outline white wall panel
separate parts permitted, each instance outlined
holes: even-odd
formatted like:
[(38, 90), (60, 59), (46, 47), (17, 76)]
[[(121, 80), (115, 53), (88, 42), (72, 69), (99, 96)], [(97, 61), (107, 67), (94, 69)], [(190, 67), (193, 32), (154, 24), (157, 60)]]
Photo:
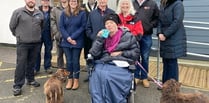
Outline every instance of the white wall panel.
[(1, 13), (0, 20), (1, 20), (0, 23), (0, 43), (16, 44), (14, 43), (16, 43), (16, 39), (12, 34), (10, 31), (9, 26), (9, 22), (12, 14), (14, 10), (25, 5), (25, 4), (24, 0), (1, 0), (0, 13)]

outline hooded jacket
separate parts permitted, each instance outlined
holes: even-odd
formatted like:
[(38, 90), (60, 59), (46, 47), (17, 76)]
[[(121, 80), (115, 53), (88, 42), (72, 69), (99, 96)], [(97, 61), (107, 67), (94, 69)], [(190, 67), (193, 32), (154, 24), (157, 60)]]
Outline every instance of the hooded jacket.
[(183, 4), (181, 0), (168, 0), (168, 2), (166, 6), (161, 5), (160, 8), (160, 13), (158, 26), (157, 30), (157, 34), (164, 34), (164, 35), (166, 38), (166, 40), (160, 42), (160, 53), (161, 57), (166, 58), (178, 58), (184, 56), (186, 56), (187, 47), (186, 42), (186, 34), (183, 22), (184, 16), (184, 8)]

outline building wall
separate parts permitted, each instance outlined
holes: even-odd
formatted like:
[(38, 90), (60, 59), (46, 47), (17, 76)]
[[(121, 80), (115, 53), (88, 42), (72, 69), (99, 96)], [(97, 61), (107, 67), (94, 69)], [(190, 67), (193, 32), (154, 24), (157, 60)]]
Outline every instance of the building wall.
[[(2, 6), (1, 4), (0, 9), (1, 14), (2, 14), (4, 15), (0, 16), (0, 21), (1, 19), (0, 26), (0, 36), (1, 34), (0, 43), (16, 44), (14, 43), (16, 43), (16, 39), (15, 38), (12, 34), (9, 29), (9, 24), (10, 18), (12, 14), (12, 12), (16, 9), (20, 7), (25, 6), (25, 4), (24, 0), (20, 0), (17, 2), (16, 2), (9, 0), (2, 0), (1, 2)], [(116, 8), (116, 1), (118, 0), (109, 0), (108, 2), (108, 6), (113, 9), (115, 10)], [(52, 2), (56, 2), (59, 0), (50, 0), (51, 4), (52, 7), (54, 3)], [(38, 6), (40, 5), (40, 0), (36, 0), (37, 4), (35, 5)], [(87, 2), (87, 0), (82, 0), (85, 2)]]
[[(53, 6), (55, 4), (53, 3), (59, 0), (57, 0), (50, 0), (50, 5)], [(36, 0), (36, 6), (40, 6), (40, 1), (42, 0)]]
[(0, 13), (1, 13), (0, 20), (1, 20), (0, 23), (0, 35), (1, 35), (0, 39), (0, 43), (16, 44), (14, 43), (16, 43), (16, 39), (12, 34), (9, 29), (9, 22), (12, 14), (14, 10), (20, 7), (23, 7), (25, 4), (24, 0), (18, 0), (18, 2), (14, 2), (13, 0), (1, 0)]

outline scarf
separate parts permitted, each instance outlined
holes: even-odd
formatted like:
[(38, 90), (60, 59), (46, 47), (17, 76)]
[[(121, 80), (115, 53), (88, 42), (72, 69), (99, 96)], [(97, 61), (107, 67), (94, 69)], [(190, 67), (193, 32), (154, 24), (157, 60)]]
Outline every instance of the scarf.
[(122, 34), (122, 30), (121, 29), (117, 29), (119, 30), (111, 37), (109, 36), (105, 41), (105, 48), (109, 53), (113, 52), (116, 47), (118, 44), (121, 38)]

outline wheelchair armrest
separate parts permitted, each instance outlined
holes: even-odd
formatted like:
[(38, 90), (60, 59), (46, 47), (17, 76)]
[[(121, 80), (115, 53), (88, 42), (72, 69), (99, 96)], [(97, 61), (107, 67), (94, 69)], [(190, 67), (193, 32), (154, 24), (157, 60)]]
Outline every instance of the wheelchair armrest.
[(136, 70), (136, 66), (134, 65), (129, 65), (129, 71), (130, 69), (132, 73), (133, 72)]
[(87, 56), (86, 63), (87, 61), (87, 65), (92, 66), (94, 63), (94, 59), (92, 55), (90, 54), (88, 54)]

